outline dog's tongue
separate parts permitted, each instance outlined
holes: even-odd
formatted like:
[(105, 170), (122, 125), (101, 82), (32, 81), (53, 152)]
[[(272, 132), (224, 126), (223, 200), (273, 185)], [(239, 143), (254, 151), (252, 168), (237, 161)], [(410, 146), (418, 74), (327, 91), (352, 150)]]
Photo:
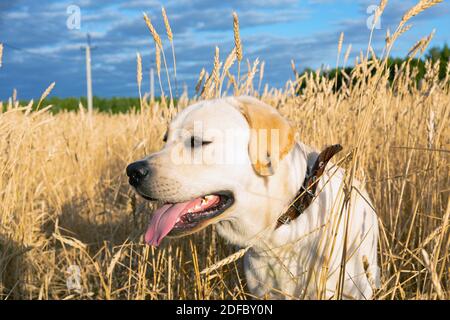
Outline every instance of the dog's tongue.
[(164, 237), (172, 230), (175, 225), (177, 220), (182, 214), (186, 212), (190, 209), (201, 203), (201, 198), (196, 198), (196, 199), (180, 203), (172, 204), (167, 204), (158, 209), (154, 212), (148, 228), (145, 235), (145, 242), (153, 246), (158, 246)]

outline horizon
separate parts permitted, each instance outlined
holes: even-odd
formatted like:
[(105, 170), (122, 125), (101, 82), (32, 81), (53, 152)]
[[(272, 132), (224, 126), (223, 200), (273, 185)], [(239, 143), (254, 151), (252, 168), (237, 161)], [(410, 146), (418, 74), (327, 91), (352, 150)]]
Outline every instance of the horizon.
[[(140, 99), (138, 91), (135, 95), (123, 96), (103, 96), (93, 95), (93, 99), (104, 100), (111, 100), (116, 99), (123, 100), (127, 99), (136, 100), (138, 104)], [(427, 58), (425, 57), (430, 53), (430, 49), (439, 49), (440, 51), (446, 48), (450, 50), (450, 46), (446, 43), (441, 46), (428, 47), (426, 51), (420, 57), (416, 57), (411, 60), (420, 60), (424, 62)], [(73, 96), (69, 96), (63, 97), (55, 95), (51, 95), (45, 99), (48, 100), (53, 98), (58, 100), (75, 99), (79, 101), (83, 100), (87, 100), (87, 95)], [(316, 70), (310, 68), (307, 66), (299, 72), (299, 76), (307, 72), (316, 72)], [(330, 72), (329, 75), (333, 76), (333, 72), (336, 68), (332, 67), (330, 69), (326, 70), (322, 68), (321, 70), (322, 74), (326, 74), (323, 72)], [(394, 56), (390, 56), (389, 59), (393, 60), (400, 59), (405, 62), (406, 57)], [(354, 64), (346, 64), (345, 69), (352, 69), (354, 68)], [(163, 97), (159, 94), (155, 94), (155, 99), (160, 99)], [(19, 99), (19, 101), (28, 103), (29, 99)], [(174, 96), (173, 99), (176, 100), (180, 98), (182, 92), (181, 91), (178, 97)], [(155, 90), (158, 93), (157, 87), (158, 89), (159, 84), (155, 84)], [(344, 69), (342, 66), (341, 66), (337, 68), (339, 71)], [(167, 92), (165, 92), (165, 99), (171, 99), (167, 96)], [(292, 68), (290, 72), (293, 72)], [(137, 89), (137, 82), (136, 84), (135, 84)], [(94, 108), (96, 107), (94, 104)]]

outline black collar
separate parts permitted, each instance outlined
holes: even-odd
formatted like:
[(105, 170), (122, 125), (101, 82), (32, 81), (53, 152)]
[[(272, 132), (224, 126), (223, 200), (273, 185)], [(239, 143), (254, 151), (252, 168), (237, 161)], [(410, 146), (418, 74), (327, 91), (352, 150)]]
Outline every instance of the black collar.
[(312, 168), (308, 168), (303, 184), (300, 189), (296, 194), (291, 204), (284, 214), (279, 217), (275, 229), (276, 229), (282, 225), (286, 224), (295, 219), (307, 209), (315, 198), (318, 183), (317, 182), (323, 174), (327, 164), (332, 157), (343, 149), (341, 145), (337, 144), (325, 148), (318, 156)]

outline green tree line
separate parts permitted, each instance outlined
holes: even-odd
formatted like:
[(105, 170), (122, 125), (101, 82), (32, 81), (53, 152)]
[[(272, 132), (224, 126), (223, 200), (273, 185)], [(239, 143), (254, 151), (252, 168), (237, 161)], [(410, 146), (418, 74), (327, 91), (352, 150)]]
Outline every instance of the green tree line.
[[(417, 69), (416, 81), (418, 82), (424, 77), (426, 72), (425, 63), (428, 59), (434, 63), (439, 61), (439, 79), (444, 80), (447, 70), (447, 66), (450, 59), (450, 48), (446, 43), (442, 48), (438, 47), (431, 47), (422, 58), (411, 58), (409, 62), (411, 67)], [(347, 75), (351, 74), (353, 67), (347, 67), (345, 68), (335, 68), (323, 71), (321, 75), (330, 79), (333, 79), (337, 77), (336, 85), (335, 89), (339, 89), (342, 84), (343, 79), (342, 70), (344, 70)], [(389, 78), (391, 82), (395, 78), (395, 69), (400, 69), (400, 67), (408, 58), (389, 58), (387, 64), (389, 71)], [(296, 76), (301, 77), (307, 73), (314, 73), (313, 69), (307, 68), (301, 73)], [(300, 88), (300, 89), (301, 90), (304, 86), (304, 82)], [(372, 70), (373, 74), (376, 70)]]

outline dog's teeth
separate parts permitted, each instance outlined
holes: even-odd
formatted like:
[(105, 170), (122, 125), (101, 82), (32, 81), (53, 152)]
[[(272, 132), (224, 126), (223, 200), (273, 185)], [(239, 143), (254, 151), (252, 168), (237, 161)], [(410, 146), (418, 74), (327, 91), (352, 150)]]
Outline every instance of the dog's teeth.
[(209, 195), (205, 196), (202, 200), (202, 204), (205, 204), (214, 199), (214, 196), (212, 195)]

